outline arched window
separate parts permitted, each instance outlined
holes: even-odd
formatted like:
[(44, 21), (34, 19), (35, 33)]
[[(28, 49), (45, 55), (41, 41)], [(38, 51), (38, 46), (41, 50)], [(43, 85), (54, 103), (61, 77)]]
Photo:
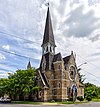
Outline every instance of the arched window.
[(64, 65), (65, 71), (67, 67), (67, 64)]
[(63, 79), (66, 79), (66, 75), (67, 74), (63, 73)]
[(52, 73), (51, 78), (52, 79), (54, 79), (54, 75)]
[(70, 75), (74, 76), (73, 75), (73, 72), (72, 70)]
[(61, 64), (58, 64), (58, 68), (60, 71), (61, 67)]
[(52, 89), (52, 95), (54, 95), (54, 89)]
[(45, 71), (46, 65), (47, 64), (43, 62), (42, 65), (42, 70)]
[(70, 88), (68, 86), (66, 89), (66, 95), (69, 96), (70, 96)]
[(81, 87), (80, 92), (80, 94), (83, 94), (83, 89)]
[(54, 85), (52, 85), (52, 88), (54, 88)]
[(42, 92), (40, 90), (39, 94), (40, 98), (42, 96)]
[(50, 52), (52, 52), (51, 45), (50, 47)]
[(47, 45), (46, 52), (48, 52), (48, 47)]
[(53, 46), (53, 51), (55, 51), (55, 48)]
[(61, 82), (58, 82), (58, 86), (60, 89), (61, 85)]

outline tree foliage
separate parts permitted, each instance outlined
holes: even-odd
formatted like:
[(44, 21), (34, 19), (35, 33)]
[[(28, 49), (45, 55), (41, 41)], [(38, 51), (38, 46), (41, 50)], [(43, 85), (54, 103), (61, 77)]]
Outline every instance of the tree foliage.
[(4, 96), (2, 95), (6, 94), (10, 96), (10, 97), (14, 98), (14, 101), (17, 97), (18, 95), (21, 101), (22, 100), (24, 99), (25, 101), (25, 95), (31, 96), (31, 95), (35, 93), (35, 91), (39, 90), (39, 88), (36, 83), (35, 80), (36, 71), (34, 67), (33, 69), (22, 70), (18, 70), (13, 74), (9, 74), (8, 79), (1, 79), (0, 82), (0, 95)]
[(0, 97), (5, 95), (8, 91), (7, 92), (8, 86), (8, 79), (2, 78), (0, 80)]
[(84, 100), (83, 96), (79, 96), (78, 95), (77, 100), (82, 101)]
[[(85, 98), (89, 101), (91, 101), (93, 97), (94, 98), (98, 98), (98, 94), (99, 96), (100, 94), (98, 91), (98, 87), (96, 85), (89, 83), (85, 83)], [(100, 90), (100, 87), (99, 88)]]
[(79, 78), (79, 82), (82, 84), (83, 84), (86, 78), (85, 79), (85, 75), (82, 75), (80, 72), (81, 68), (79, 68), (78, 70), (77, 68)]

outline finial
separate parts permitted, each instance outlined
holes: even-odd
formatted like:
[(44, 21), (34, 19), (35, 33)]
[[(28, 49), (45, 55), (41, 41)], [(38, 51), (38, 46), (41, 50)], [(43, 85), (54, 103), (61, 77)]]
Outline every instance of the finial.
[(48, 2), (44, 4), (46, 5), (45, 6), (49, 7), (49, 2)]
[(71, 51), (71, 54), (73, 54), (73, 51)]

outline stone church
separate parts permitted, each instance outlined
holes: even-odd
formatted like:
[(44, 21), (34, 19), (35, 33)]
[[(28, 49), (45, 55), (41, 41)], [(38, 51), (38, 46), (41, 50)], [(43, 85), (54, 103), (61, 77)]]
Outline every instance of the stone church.
[(63, 58), (61, 54), (59, 53), (56, 54), (55, 51), (56, 46), (53, 32), (51, 19), (50, 14), (49, 7), (48, 7), (46, 20), (44, 33), (42, 45), (41, 44), (42, 50), (42, 56), (40, 64), (40, 66), (37, 71), (37, 81), (39, 88), (40, 86), (40, 90), (37, 94), (37, 98), (36, 99), (40, 101), (49, 101), (53, 100), (58, 101), (64, 101), (74, 96), (83, 96), (84, 98), (84, 87), (83, 85), (79, 83), (79, 78), (77, 70), (77, 66), (75, 61), (75, 57), (72, 50), (70, 55)]

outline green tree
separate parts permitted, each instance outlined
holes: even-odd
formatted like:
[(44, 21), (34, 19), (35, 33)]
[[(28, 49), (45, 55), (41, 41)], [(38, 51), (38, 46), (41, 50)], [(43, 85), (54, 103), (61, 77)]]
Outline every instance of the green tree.
[(86, 78), (85, 79), (85, 75), (82, 75), (80, 71), (81, 71), (81, 68), (80, 68), (78, 69), (77, 69), (79, 77), (79, 81), (82, 85), (83, 84)]
[(0, 97), (5, 95), (6, 94), (7, 94), (8, 83), (7, 85), (8, 82), (8, 79), (2, 78), (0, 80)]
[(14, 97), (15, 100), (18, 95), (21, 101), (22, 100), (24, 99), (25, 101), (25, 95), (29, 95), (30, 96), (35, 93), (35, 90), (36, 92), (39, 88), (36, 83), (35, 80), (36, 69), (35, 68), (24, 70), (17, 70), (13, 75), (9, 75), (8, 79), (9, 78), (8, 88), (9, 92), (8, 94), (10, 94), (10, 96)]
[(89, 83), (85, 83), (85, 98), (90, 101), (90, 99), (91, 101), (93, 97), (94, 98), (98, 97), (97, 88), (94, 84)]
[(97, 88), (97, 92), (96, 90), (99, 100), (100, 98), (100, 87), (98, 85)]

